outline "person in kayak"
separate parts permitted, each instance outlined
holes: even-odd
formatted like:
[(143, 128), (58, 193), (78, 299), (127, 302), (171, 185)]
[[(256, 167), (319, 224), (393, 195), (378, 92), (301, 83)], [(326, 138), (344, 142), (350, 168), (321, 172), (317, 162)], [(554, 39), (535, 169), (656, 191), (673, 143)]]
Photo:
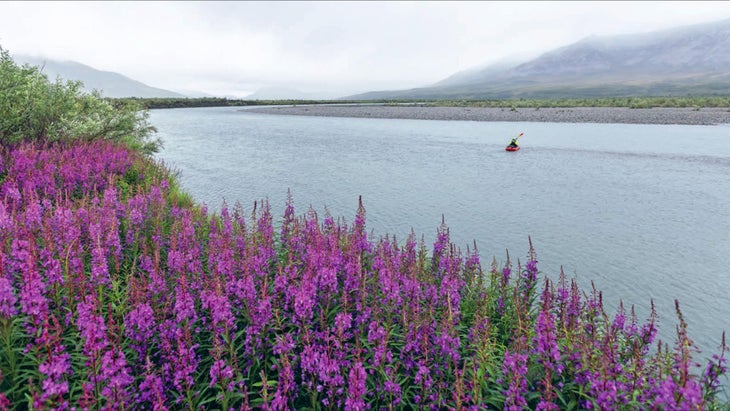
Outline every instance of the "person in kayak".
[(525, 133), (520, 133), (520, 134), (512, 139), (508, 146), (509, 147), (514, 148), (518, 148), (519, 146), (519, 141), (518, 143), (519, 138)]

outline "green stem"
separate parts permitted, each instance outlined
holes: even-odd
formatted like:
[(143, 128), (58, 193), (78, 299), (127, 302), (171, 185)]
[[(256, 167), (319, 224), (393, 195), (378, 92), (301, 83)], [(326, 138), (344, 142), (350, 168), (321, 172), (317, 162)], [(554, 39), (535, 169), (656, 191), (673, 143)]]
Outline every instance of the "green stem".
[[(3, 340), (7, 356), (10, 374), (3, 373), (2, 378), (7, 380), (10, 387), (14, 387), (15, 378), (17, 371), (17, 360), (15, 356), (14, 343), (13, 345), (11, 340), (12, 332), (12, 319), (0, 318), (0, 324), (2, 324), (2, 328)], [(13, 403), (17, 403), (17, 393), (13, 393)]]

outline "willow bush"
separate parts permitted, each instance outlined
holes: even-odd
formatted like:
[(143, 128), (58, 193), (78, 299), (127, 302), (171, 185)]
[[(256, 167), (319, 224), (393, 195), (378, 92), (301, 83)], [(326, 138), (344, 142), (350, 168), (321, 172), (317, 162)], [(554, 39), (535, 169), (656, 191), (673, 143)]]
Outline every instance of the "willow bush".
[(139, 103), (132, 101), (113, 101), (102, 97), (100, 92), (84, 93), (81, 82), (58, 79), (50, 81), (40, 67), (27, 65), (20, 66), (15, 63), (8, 51), (0, 47), (0, 143), (7, 145), (23, 141), (42, 142), (109, 140), (122, 143), (144, 153), (156, 152), (162, 142), (152, 137), (156, 129), (148, 123), (148, 112)]

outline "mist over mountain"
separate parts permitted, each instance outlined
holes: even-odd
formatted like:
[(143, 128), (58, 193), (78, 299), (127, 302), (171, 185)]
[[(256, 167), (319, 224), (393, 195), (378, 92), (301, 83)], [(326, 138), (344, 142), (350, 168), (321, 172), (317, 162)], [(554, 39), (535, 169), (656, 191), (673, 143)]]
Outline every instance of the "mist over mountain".
[(103, 96), (113, 98), (131, 97), (150, 98), (183, 98), (188, 96), (173, 91), (152, 87), (118, 73), (98, 70), (92, 67), (73, 61), (58, 61), (45, 58), (22, 55), (12, 55), (17, 64), (27, 64), (40, 67), (42, 73), (46, 74), (50, 81), (55, 81), (57, 77), (67, 80), (82, 81), (85, 91), (89, 92), (95, 89), (101, 92)]
[(558, 98), (653, 96), (730, 95), (730, 19), (721, 21), (646, 33), (615, 36), (591, 36), (568, 46), (549, 51), (534, 59), (518, 64), (499, 64), (459, 72), (430, 86), (406, 90), (377, 91), (344, 97), (350, 99), (394, 99), (398, 98), (461, 99)]
[(251, 94), (246, 96), (245, 99), (250, 100), (277, 100), (281, 99), (304, 100), (320, 100), (333, 99), (338, 98), (340, 94), (323, 92), (305, 92), (295, 88), (289, 87), (280, 87), (272, 86), (262, 88)]

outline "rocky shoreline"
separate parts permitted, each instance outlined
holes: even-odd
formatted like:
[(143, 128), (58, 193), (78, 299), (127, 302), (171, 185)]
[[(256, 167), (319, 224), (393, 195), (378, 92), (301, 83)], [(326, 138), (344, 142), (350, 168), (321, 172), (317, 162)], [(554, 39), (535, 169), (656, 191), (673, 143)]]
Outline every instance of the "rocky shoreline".
[(270, 114), (339, 117), (409, 119), (434, 120), (490, 121), (529, 122), (596, 123), (652, 124), (713, 125), (730, 123), (730, 108), (647, 108), (601, 107), (547, 108), (516, 108), (450, 107), (437, 107), (418, 105), (297, 105), (248, 108), (244, 111)]

